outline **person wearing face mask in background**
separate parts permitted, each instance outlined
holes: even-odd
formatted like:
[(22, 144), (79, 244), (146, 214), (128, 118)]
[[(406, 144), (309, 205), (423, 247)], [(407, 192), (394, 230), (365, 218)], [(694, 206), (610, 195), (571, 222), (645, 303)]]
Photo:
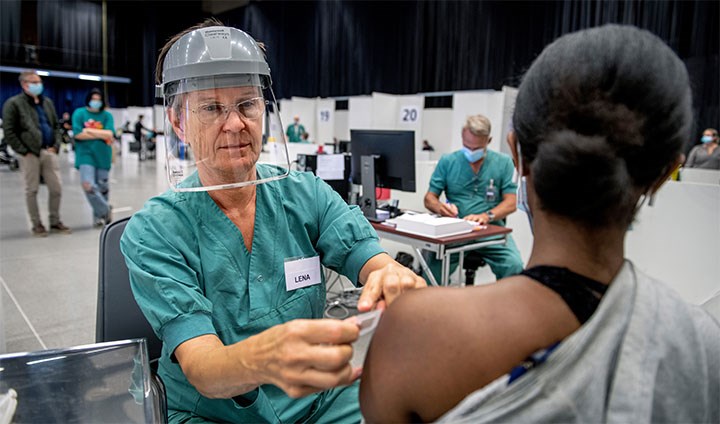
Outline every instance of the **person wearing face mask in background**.
[(27, 207), (32, 226), (32, 235), (39, 237), (46, 237), (48, 233), (40, 218), (37, 200), (37, 194), (41, 177), (48, 188), (48, 202), (50, 231), (68, 234), (72, 231), (61, 222), (59, 212), (61, 196), (61, 181), (57, 154), (61, 143), (61, 132), (57, 129), (58, 121), (56, 111), (52, 101), (43, 95), (43, 86), (41, 77), (32, 69), (20, 73), (19, 79), (23, 92), (7, 100), (3, 107), (3, 127), (5, 139), (20, 157), (20, 164), (24, 177)]
[[(489, 223), (504, 226), (506, 217), (516, 210), (516, 195), (517, 187), (513, 180), (513, 164), (510, 156), (489, 150), (491, 124), (488, 118), (482, 115), (474, 115), (468, 117), (465, 125), (462, 130), (463, 149), (441, 157), (432, 175), (429, 189), (424, 198), (425, 207), (436, 214), (449, 217), (458, 217), (484, 225)], [(512, 237), (508, 235), (506, 244), (484, 247), (470, 253), (482, 257), (489, 266), (498, 279), (517, 274), (523, 269), (521, 257)], [(436, 259), (434, 254), (426, 252), (425, 257), (438, 283), (440, 279), (441, 261)], [(458, 266), (459, 254), (451, 255), (450, 274)], [(440, 202), (439, 196), (444, 192), (447, 202)]]
[(114, 134), (114, 121), (112, 116), (105, 108), (105, 102), (100, 89), (92, 89), (88, 94), (85, 102), (86, 106), (76, 109), (72, 117), (72, 124), (75, 140), (75, 149), (76, 155), (75, 166), (80, 172), (82, 188), (92, 208), (94, 217), (93, 226), (102, 227), (112, 221), (111, 207), (108, 201), (109, 193), (109, 172), (112, 161), (112, 146)]
[(690, 168), (713, 169), (720, 170), (720, 149), (718, 149), (718, 144), (720, 140), (717, 129), (709, 128), (703, 132), (703, 136), (701, 138), (701, 144), (693, 147), (684, 166)]

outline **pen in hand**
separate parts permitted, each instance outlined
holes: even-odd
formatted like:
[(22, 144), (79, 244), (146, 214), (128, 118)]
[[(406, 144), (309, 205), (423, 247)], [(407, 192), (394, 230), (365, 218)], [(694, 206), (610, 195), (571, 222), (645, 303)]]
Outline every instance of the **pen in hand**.
[(458, 211), (457, 206), (451, 203), (449, 199), (445, 199), (445, 205), (447, 205), (443, 208), (447, 213), (442, 215), (444, 215), (454, 217), (458, 217)]

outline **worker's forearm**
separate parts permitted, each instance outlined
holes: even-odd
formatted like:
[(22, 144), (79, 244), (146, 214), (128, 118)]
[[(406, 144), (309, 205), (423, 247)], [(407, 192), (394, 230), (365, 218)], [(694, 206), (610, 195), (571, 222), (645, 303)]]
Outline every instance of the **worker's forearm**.
[(231, 398), (249, 392), (262, 384), (254, 371), (252, 349), (253, 337), (226, 347), (216, 336), (207, 336), (201, 336), (185, 343), (195, 342), (193, 346), (179, 346), (185, 349), (184, 353), (176, 351), (183, 370), (189, 381), (203, 396), (210, 398)]
[(359, 282), (362, 286), (366, 282), (371, 272), (378, 270), (382, 268), (388, 264), (395, 261), (386, 253), (381, 253), (369, 259), (361, 269), (359, 275)]
[(428, 193), (424, 199), (424, 204), (425, 208), (432, 212), (436, 214), (440, 214), (441, 210), (441, 204), (438, 197)]
[(513, 196), (504, 198), (502, 202), (495, 207), (491, 209), (495, 215), (495, 220), (500, 220), (505, 218), (516, 210), (516, 198), (513, 194)]

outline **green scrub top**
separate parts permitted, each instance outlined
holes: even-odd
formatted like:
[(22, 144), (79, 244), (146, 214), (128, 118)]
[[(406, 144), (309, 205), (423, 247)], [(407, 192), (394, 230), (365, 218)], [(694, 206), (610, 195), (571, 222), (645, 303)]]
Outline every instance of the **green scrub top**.
[[(501, 203), (505, 194), (516, 194), (517, 186), (512, 180), (514, 168), (512, 161), (507, 155), (489, 150), (487, 150), (482, 166), (476, 175), (462, 150), (441, 157), (431, 177), (429, 191), (439, 195), (444, 191), (446, 199), (457, 206), (461, 218), (471, 214), (480, 214), (486, 212)], [(496, 225), (505, 225), (505, 219), (491, 222)], [(494, 189), (490, 190), (490, 183), (492, 179)], [(493, 195), (488, 195), (489, 190)]]
[(305, 132), (305, 129), (303, 125), (299, 124), (297, 125), (293, 124), (287, 127), (286, 134), (288, 138), (288, 142), (298, 143), (303, 142), (302, 136)]
[[(103, 139), (76, 140), (74, 145), (75, 157), (75, 166), (77, 169), (81, 165), (91, 165), (96, 168), (108, 170), (111, 168), (112, 156), (112, 147), (106, 143)], [(112, 116), (108, 111), (92, 112), (85, 107), (82, 107), (75, 110), (72, 116), (72, 125), (74, 134), (79, 134), (84, 128), (88, 127), (98, 129), (111, 130), (114, 134), (114, 120)]]
[[(290, 292), (286, 290), (284, 263), (286, 259), (319, 256), (322, 264), (356, 282), (361, 268), (372, 257), (383, 252), (375, 232), (356, 206), (349, 206), (325, 183), (311, 174), (292, 171), (288, 178), (258, 185), (252, 253), (247, 251), (240, 231), (219, 208), (206, 192), (167, 192), (150, 200), (129, 222), (120, 243), (130, 272), (131, 284), (136, 300), (163, 343), (163, 352), (159, 362), (159, 372), (166, 386), (169, 409), (221, 422), (298, 422), (327, 408), (324, 404), (332, 401), (332, 391), (292, 400), (277, 386), (265, 385), (243, 396), (242, 405), (230, 399), (209, 399), (201, 396), (187, 380), (173, 355), (174, 349), (184, 341), (206, 334), (216, 334), (225, 345), (230, 345), (282, 323), (299, 318), (322, 318), (325, 304), (325, 282)], [(279, 172), (278, 168), (257, 164), (257, 172), (262, 179)], [(357, 397), (348, 407), (355, 408), (359, 420)]]

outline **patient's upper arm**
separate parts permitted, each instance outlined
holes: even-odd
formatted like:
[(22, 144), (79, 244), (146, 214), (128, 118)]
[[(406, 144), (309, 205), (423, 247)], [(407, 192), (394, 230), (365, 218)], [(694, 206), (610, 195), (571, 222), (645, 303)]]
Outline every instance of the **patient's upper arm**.
[(430, 288), (408, 292), (399, 297), (385, 312), (372, 341), (365, 363), (360, 386), (360, 400), (362, 413), (368, 422), (426, 422), (435, 420), (454, 407), (469, 394), (508, 372), (537, 348), (539, 342), (531, 335), (538, 332), (530, 323), (537, 320), (524, 316), (522, 305), (532, 296), (525, 287), (518, 293), (512, 285), (501, 283), (475, 288)]
[[(465, 305), (457, 305), (461, 298), (456, 295), (461, 290), (442, 288), (429, 288), (404, 294), (387, 309), (374, 336), (366, 359), (361, 381), (360, 398), (362, 412), (367, 422), (411, 422), (432, 421), (457, 404), (466, 395), (468, 385), (477, 384), (478, 364), (463, 363), (468, 357), (472, 357), (475, 349), (472, 340), (466, 340), (470, 331), (475, 337), (479, 336), (473, 319), (457, 319), (464, 315), (452, 312)], [(466, 368), (469, 364), (474, 370), (468, 373)]]

